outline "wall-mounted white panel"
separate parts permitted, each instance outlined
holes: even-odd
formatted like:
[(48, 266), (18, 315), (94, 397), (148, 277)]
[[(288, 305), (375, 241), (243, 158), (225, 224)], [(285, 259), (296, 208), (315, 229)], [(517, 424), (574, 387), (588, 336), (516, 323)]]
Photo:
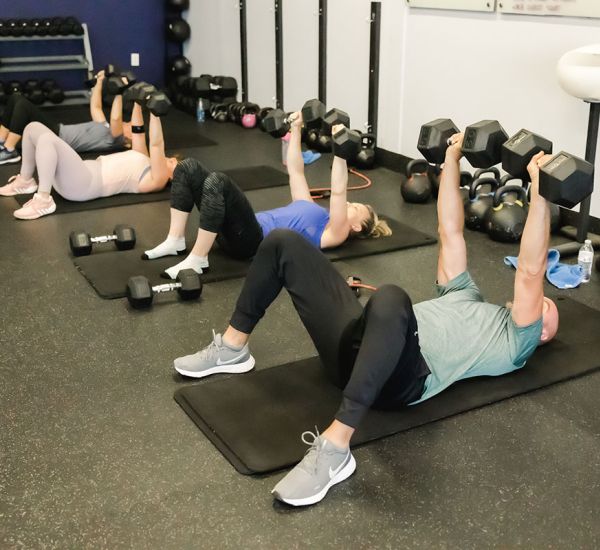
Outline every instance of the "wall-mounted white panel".
[(328, 0), (327, 33), (327, 108), (339, 107), (350, 115), (351, 127), (364, 131), (368, 118), (369, 53), (370, 45), (370, 0)]
[(318, 97), (319, 11), (319, 0), (282, 0), (283, 40), (284, 111), (298, 110), (307, 99)]
[(554, 16), (564, 16), (587, 17), (600, 18), (600, 0), (546, 0), (542, 2), (539, 0), (500, 0), (498, 7), (499, 11), (505, 13)]
[(247, 51), (248, 63), (248, 100), (258, 104), (262, 107), (267, 106), (275, 106), (276, 99), (276, 62), (275, 39), (275, 21), (274, 0), (246, 0)]
[(495, 10), (496, 0), (405, 0), (410, 7), (452, 10), (481, 11), (485, 11), (490, 12)]
[(201, 74), (224, 75), (235, 77), (241, 89), (240, 19), (239, 14), (239, 8), (235, 2), (218, 0), (190, 1), (190, 10), (184, 14), (192, 29), (191, 38), (184, 46), (184, 55), (189, 58), (192, 64), (192, 75), (197, 76)]

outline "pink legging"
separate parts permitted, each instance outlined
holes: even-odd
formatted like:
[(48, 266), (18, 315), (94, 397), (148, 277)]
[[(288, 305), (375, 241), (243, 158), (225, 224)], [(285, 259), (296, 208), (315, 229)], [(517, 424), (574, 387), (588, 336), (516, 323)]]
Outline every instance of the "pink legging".
[(59, 194), (67, 200), (78, 201), (85, 201), (102, 196), (102, 188), (99, 163), (95, 161), (85, 161), (81, 159), (77, 152), (48, 128), (39, 122), (32, 122), (25, 127), (22, 142), (22, 159), (21, 176), (26, 179), (32, 178), (37, 166), (39, 191), (49, 193), (53, 186)]

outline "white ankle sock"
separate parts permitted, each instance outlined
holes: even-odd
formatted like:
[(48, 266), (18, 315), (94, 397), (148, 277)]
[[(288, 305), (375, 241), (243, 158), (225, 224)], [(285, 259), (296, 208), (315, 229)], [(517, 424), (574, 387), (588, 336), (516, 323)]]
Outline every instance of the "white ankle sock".
[(168, 236), (166, 240), (161, 243), (154, 248), (150, 250), (145, 251), (144, 255), (144, 259), (154, 259), (170, 255), (176, 256), (177, 255), (185, 250), (185, 237), (176, 237)]
[(179, 271), (183, 269), (194, 269), (197, 273), (201, 274), (203, 270), (209, 267), (208, 256), (198, 256), (190, 253), (186, 259), (165, 271), (171, 279), (176, 279)]

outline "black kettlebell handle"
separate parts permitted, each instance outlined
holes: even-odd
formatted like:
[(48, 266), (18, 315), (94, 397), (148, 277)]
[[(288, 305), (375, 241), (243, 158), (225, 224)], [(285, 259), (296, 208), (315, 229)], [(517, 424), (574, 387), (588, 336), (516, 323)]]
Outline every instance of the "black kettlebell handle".
[(490, 185), (493, 191), (498, 190), (498, 182), (495, 178), (491, 177), (481, 177), (474, 180), (471, 184), (469, 191), (469, 196), (470, 200), (474, 200), (477, 196), (476, 192), (478, 188), (486, 184)]
[(361, 136), (361, 147), (367, 149), (374, 148), (376, 144), (376, 138), (375, 134), (369, 133), (362, 133)]
[[(527, 188), (528, 182), (524, 181), (522, 178), (513, 176), (509, 174), (506, 174), (500, 178), (500, 186), (503, 186), (508, 184), (508, 182), (513, 181), (517, 181), (521, 182), (521, 186), (524, 188)], [(511, 184), (514, 185), (518, 185), (516, 184)]]
[(511, 185), (504, 185), (500, 187), (495, 191), (493, 201), (493, 207), (498, 208), (503, 202), (503, 197), (510, 193), (516, 193), (520, 202), (522, 207), (525, 207), (527, 203), (527, 193), (525, 188), (518, 185), (513, 184)]
[(429, 162), (424, 159), (414, 159), (408, 163), (406, 170), (407, 172), (407, 176), (410, 177), (417, 173), (423, 174), (427, 174), (429, 170)]
[(500, 172), (498, 168), (494, 167), (491, 167), (487, 168), (481, 168), (476, 170), (473, 174), (473, 179), (476, 180), (480, 178), (483, 174), (489, 173), (493, 173), (495, 178), (499, 180), (500, 178)]

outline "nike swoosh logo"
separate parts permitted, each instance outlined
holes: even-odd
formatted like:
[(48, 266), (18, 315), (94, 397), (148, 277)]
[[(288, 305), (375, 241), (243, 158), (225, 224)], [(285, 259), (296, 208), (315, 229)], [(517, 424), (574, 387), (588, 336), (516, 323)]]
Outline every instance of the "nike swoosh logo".
[(331, 466), (330, 468), (329, 466), (329, 476), (330, 480), (337, 475), (342, 468), (346, 465), (349, 459), (349, 453), (346, 458), (342, 464), (335, 470), (332, 470)]
[(238, 362), (241, 357), (242, 359), (243, 354), (242, 354), (232, 359), (227, 361), (223, 361), (219, 358), (218, 358), (216, 363), (218, 367), (219, 366), (230, 364)]

